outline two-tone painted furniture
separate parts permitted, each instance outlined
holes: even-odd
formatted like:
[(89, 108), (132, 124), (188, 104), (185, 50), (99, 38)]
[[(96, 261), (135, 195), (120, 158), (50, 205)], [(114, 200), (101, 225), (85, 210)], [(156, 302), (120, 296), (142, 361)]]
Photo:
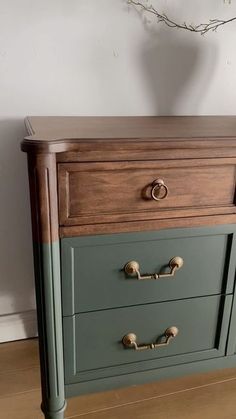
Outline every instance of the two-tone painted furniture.
[(236, 302), (235, 298), (236, 230), (235, 185), (236, 161), (236, 117), (33, 117), (26, 120), (29, 136), (22, 142), (22, 150), (28, 153), (36, 284), (42, 385), (42, 409), (47, 419), (63, 419), (66, 404), (65, 397), (122, 386), (126, 386), (188, 373), (236, 365)]

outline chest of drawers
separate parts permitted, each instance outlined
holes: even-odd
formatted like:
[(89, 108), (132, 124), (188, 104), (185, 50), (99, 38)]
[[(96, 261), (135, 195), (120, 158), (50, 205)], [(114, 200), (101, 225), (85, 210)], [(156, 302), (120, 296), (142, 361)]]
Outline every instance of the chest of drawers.
[(236, 361), (236, 319), (235, 286), (236, 242), (235, 172), (236, 166), (236, 117), (33, 117), (25, 120), (29, 135), (22, 141), (22, 150), (27, 152), (28, 158), (31, 204), (42, 387), (42, 409), (46, 419), (63, 419), (67, 397), (84, 393), (131, 385), (192, 372), (234, 366)]

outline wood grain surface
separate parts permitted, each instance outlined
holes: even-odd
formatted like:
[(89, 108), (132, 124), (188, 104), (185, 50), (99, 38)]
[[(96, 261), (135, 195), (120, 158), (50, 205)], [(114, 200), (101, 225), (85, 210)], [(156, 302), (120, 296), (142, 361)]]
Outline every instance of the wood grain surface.
[(61, 152), (70, 151), (81, 150), (80, 145), (88, 150), (93, 150), (95, 144), (102, 144), (113, 148), (113, 143), (117, 150), (117, 143), (122, 143), (125, 138), (125, 143), (149, 143), (151, 139), (154, 142), (164, 140), (162, 147), (171, 149), (175, 148), (172, 140), (177, 140), (181, 147), (186, 148), (186, 140), (191, 143), (191, 147), (195, 148), (199, 148), (199, 143), (203, 143), (204, 148), (208, 147), (212, 149), (219, 147), (232, 147), (231, 155), (236, 155), (236, 149), (235, 145), (236, 135), (236, 116), (206, 116), (196, 117), (188, 116), (186, 117), (33, 117), (27, 118), (26, 124), (29, 134), (24, 140), (22, 144), (22, 150), (27, 151)]
[[(58, 172), (60, 225), (94, 224), (98, 223), (143, 220), (155, 218), (179, 218), (179, 209), (184, 209), (187, 217), (195, 207), (198, 211), (198, 215), (202, 215), (201, 210), (208, 207), (208, 214), (211, 214), (211, 208), (218, 209), (218, 214), (224, 213), (224, 207), (226, 211), (234, 205), (235, 183), (235, 162), (229, 162), (225, 159), (211, 160), (179, 160), (168, 162), (158, 161), (121, 163), (117, 162), (107, 163), (71, 163), (59, 164)], [(153, 183), (156, 179), (162, 179), (167, 187), (169, 192), (165, 199), (155, 201), (151, 194)], [(170, 210), (166, 216), (165, 210)]]
[[(208, 373), (189, 376), (171, 380), (166, 380), (156, 383), (125, 388), (119, 390), (93, 394), (69, 399), (66, 414), (66, 419), (108, 419), (115, 419), (136, 417), (140, 419), (201, 419), (234, 419), (236, 407), (235, 395), (236, 389), (236, 369), (226, 369)], [(37, 339), (25, 341), (13, 342), (0, 345), (1, 372), (0, 377), (0, 407), (1, 417), (5, 419), (43, 419), (40, 410), (40, 381), (34, 370), (38, 368), (37, 347)], [(8, 383), (8, 389), (7, 394), (4, 388), (4, 383)], [(22, 369), (22, 355), (24, 360)]]
[(58, 211), (57, 188), (57, 182), (56, 159), (54, 154), (28, 154), (28, 170), (30, 190), (31, 207), (33, 236), (34, 243), (51, 243), (58, 240)]
[[(113, 223), (84, 225), (66, 226), (60, 226), (60, 237), (71, 237), (101, 234), (116, 233), (125, 232), (152, 231), (170, 228), (182, 228), (206, 226), (210, 226), (236, 223), (236, 215), (234, 209), (226, 212), (223, 208), (221, 214), (217, 214), (213, 210), (210, 216), (207, 212), (203, 211), (200, 217), (197, 210), (191, 213), (191, 215), (187, 216), (183, 213), (179, 213), (179, 218), (171, 218), (171, 217), (141, 221), (131, 221), (123, 223)], [(216, 212), (220, 212), (218, 208)]]

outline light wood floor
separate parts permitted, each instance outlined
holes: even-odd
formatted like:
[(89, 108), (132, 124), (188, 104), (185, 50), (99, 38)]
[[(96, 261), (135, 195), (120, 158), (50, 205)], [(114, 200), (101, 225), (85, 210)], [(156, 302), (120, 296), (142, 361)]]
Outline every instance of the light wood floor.
[[(236, 419), (236, 368), (185, 377), (173, 380), (167, 380), (151, 384), (75, 398), (69, 400), (66, 415), (66, 419), (121, 419), (178, 419)], [(43, 417), (40, 411), (40, 389), (37, 340), (28, 340), (4, 344), (0, 344), (0, 419), (42, 419)]]

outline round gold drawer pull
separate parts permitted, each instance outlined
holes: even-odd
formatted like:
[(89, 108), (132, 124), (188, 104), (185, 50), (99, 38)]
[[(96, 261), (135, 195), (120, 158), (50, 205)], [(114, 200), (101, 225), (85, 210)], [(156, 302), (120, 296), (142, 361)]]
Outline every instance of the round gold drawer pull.
[(138, 280), (157, 279), (159, 279), (169, 277), (173, 277), (178, 269), (179, 269), (183, 266), (184, 262), (182, 258), (178, 256), (176, 256), (169, 261), (170, 272), (157, 274), (157, 273), (150, 274), (146, 274), (142, 275), (140, 272), (140, 268), (139, 263), (135, 261), (131, 261), (126, 264), (124, 268), (125, 273), (129, 276), (133, 277), (137, 277)]
[(145, 344), (137, 344), (137, 336), (133, 333), (129, 333), (123, 337), (122, 342), (125, 347), (125, 348), (129, 348), (134, 349), (139, 351), (141, 350), (156, 349), (161, 347), (166, 346), (170, 343), (171, 339), (175, 338), (177, 335), (179, 331), (177, 327), (173, 326), (168, 328), (167, 328), (165, 332), (164, 333), (165, 341), (163, 342), (159, 342), (157, 341), (153, 343)]
[(158, 201), (165, 199), (167, 196), (169, 192), (168, 187), (167, 187), (162, 179), (157, 179), (152, 183), (151, 196), (153, 200)]

